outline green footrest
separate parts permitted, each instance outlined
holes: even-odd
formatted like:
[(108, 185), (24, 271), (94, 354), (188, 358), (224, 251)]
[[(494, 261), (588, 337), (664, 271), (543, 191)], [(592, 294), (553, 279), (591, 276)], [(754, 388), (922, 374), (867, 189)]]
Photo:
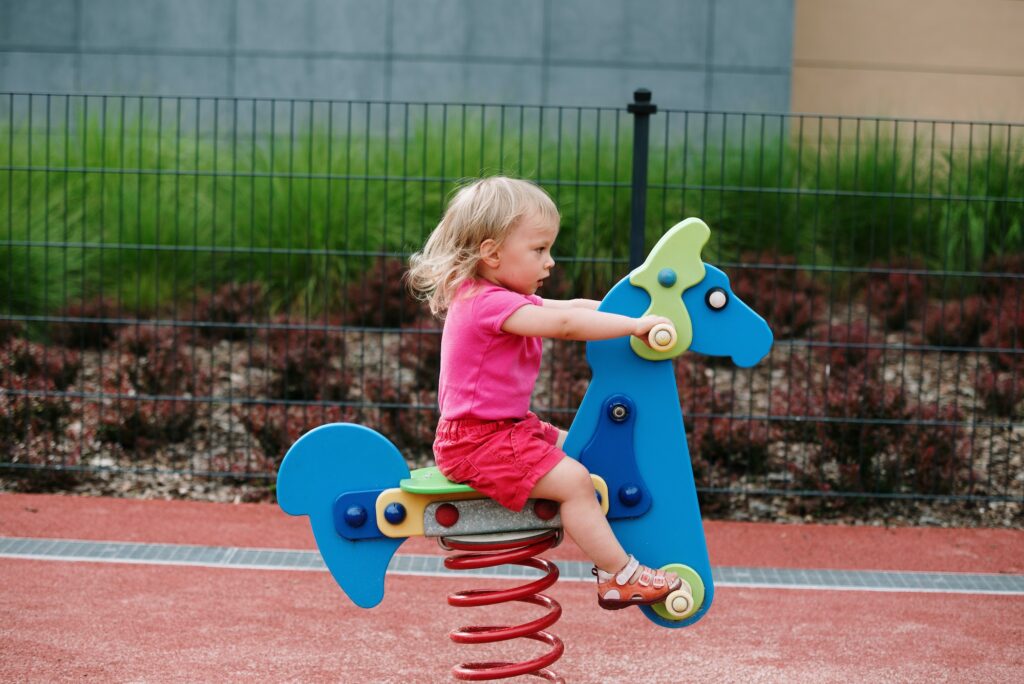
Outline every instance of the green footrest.
[(409, 478), (402, 479), (399, 485), (401, 490), (411, 493), (420, 494), (449, 494), (475, 491), (471, 486), (451, 482), (434, 466), (411, 471)]

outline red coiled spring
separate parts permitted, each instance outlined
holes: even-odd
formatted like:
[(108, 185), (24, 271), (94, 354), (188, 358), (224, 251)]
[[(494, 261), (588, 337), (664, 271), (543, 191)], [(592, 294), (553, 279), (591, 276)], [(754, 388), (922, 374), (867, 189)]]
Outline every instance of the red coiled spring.
[(449, 605), (459, 607), (486, 606), (512, 601), (518, 601), (545, 607), (549, 611), (540, 618), (518, 626), (465, 626), (449, 633), (450, 638), (457, 643), (478, 644), (521, 638), (533, 639), (550, 645), (552, 650), (542, 656), (532, 660), (519, 663), (507, 662), (471, 662), (453, 666), (452, 673), (459, 680), (489, 680), (529, 674), (551, 681), (565, 681), (546, 668), (562, 657), (564, 645), (558, 637), (544, 631), (561, 617), (561, 606), (549, 597), (539, 593), (557, 582), (559, 572), (554, 563), (534, 556), (559, 544), (561, 531), (552, 529), (540, 535), (518, 540), (472, 543), (458, 541), (448, 538), (442, 539), (442, 545), (449, 549), (473, 552), (451, 555), (445, 559), (447, 569), (460, 570), (494, 567), (506, 564), (515, 564), (544, 571), (546, 575), (528, 584), (506, 590), (473, 590), (456, 592), (448, 596)]

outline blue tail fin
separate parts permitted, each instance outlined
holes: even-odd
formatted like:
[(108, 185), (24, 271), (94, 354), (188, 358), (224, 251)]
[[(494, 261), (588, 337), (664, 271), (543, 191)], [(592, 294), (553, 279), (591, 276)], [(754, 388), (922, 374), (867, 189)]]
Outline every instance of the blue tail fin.
[(371, 429), (356, 424), (336, 423), (320, 426), (303, 435), (288, 451), (278, 472), (277, 491), (279, 505), (287, 514), (309, 516), (315, 540), (324, 561), (337, 583), (356, 605), (367, 608), (377, 605), (383, 598), (385, 572), (392, 556), (404, 540), (387, 538), (352, 541), (344, 538), (335, 531), (333, 512), (334, 503), (339, 496), (347, 492), (394, 487), (409, 474), (408, 466), (398, 449), (387, 439)]

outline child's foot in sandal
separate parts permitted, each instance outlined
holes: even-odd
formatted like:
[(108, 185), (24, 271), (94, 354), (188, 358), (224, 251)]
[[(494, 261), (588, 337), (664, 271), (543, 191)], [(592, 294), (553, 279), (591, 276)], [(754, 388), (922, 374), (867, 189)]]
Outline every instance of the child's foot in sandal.
[(673, 591), (684, 587), (684, 582), (674, 573), (656, 570), (640, 564), (631, 554), (625, 567), (616, 574), (607, 573), (597, 568), (592, 569), (598, 580), (598, 603), (603, 608), (613, 610), (635, 605), (649, 605), (661, 602)]

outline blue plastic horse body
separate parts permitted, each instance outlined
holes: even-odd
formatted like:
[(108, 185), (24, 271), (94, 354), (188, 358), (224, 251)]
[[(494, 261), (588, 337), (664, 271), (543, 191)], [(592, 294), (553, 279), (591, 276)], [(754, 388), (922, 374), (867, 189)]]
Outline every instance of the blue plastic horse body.
[[(685, 236), (697, 254), (686, 255), (699, 281), (682, 289), (681, 301), (673, 297), (666, 303), (662, 292), (658, 301), (648, 290), (631, 282), (637, 272), (619, 282), (603, 300), (600, 310), (634, 316), (650, 312), (669, 316), (692, 328), (672, 353), (650, 360), (635, 353), (627, 337), (588, 343), (586, 352), (594, 375), (565, 442), (566, 453), (588, 464), (589, 449), (600, 451), (596, 431), (615, 429), (609, 421), (609, 402), (618, 402), (631, 408), (630, 433), (619, 452), (602, 455), (605, 472), (593, 472), (614, 482), (620, 465), (632, 467), (629, 477), (640, 477), (633, 498), (612, 490), (608, 498), (623, 497), (617, 515), (608, 514), (614, 531), (626, 549), (652, 568), (682, 563), (696, 573), (695, 581), (703, 584), (703, 601), (695, 614), (678, 621), (645, 606), (642, 611), (656, 624), (677, 628), (698, 621), (711, 605), (714, 589), (671, 358), (688, 349), (704, 354), (732, 357), (737, 366), (753, 366), (770, 351), (773, 335), (765, 322), (731, 292), (726, 274), (699, 260), (699, 250), (707, 240), (708, 228), (697, 219), (688, 219), (669, 230), (652, 254)], [(357, 540), (340, 536), (337, 501), (365, 498), (371, 505), (378, 492), (410, 476), (402, 455), (386, 438), (367, 428), (349, 423), (317, 427), (299, 439), (285, 456), (278, 477), (279, 505), (290, 515), (309, 515), (317, 546), (336, 581), (357, 606), (372, 607), (383, 598), (385, 572), (390, 559), (404, 539), (375, 536)], [(628, 513), (637, 500), (636, 514)]]
[[(625, 549), (653, 568), (679, 562), (694, 569), (703, 580), (705, 593), (702, 606), (695, 615), (682, 621), (668, 620), (646, 606), (641, 609), (652, 621), (667, 627), (680, 627), (694, 623), (704, 615), (712, 603), (714, 589), (672, 360), (648, 361), (632, 353), (627, 338), (587, 343), (587, 353), (593, 376), (564, 446), (568, 455), (576, 457), (594, 431), (607, 396), (626, 393), (636, 405), (635, 453), (641, 476), (651, 492), (653, 505), (643, 516), (610, 521), (614, 531)], [(739, 299), (732, 296), (726, 275), (718, 269), (705, 263), (705, 279), (685, 292), (682, 298), (693, 323), (693, 338), (689, 350), (716, 356), (731, 356), (738, 366), (755, 365), (770, 348), (773, 339), (766, 323)], [(650, 303), (650, 296), (624, 278), (604, 299), (599, 310), (633, 316), (643, 315)], [(710, 310), (706, 304), (707, 293), (714, 288), (724, 289), (730, 301), (723, 310)]]

